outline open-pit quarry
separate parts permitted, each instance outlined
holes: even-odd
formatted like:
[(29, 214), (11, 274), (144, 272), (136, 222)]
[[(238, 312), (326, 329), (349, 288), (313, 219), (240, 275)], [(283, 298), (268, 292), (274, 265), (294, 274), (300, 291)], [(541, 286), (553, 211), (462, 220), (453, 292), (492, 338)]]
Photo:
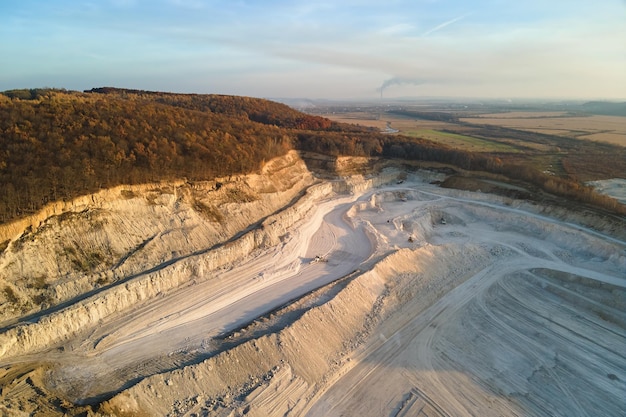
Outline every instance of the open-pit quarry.
[(47, 207), (35, 216), (2, 226), (0, 266), (0, 415), (229, 416), (626, 416), (626, 232), (624, 220), (552, 207), (495, 194), (440, 188), (446, 171), (401, 168), (390, 163), (350, 159), (301, 158), (294, 152), (266, 164), (258, 174), (193, 184), (182, 182), (117, 188)]

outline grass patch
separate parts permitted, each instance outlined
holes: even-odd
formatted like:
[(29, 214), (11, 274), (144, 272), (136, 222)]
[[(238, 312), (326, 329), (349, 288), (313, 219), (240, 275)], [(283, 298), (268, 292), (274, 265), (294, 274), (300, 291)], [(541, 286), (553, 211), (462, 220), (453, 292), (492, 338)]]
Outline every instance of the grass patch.
[(528, 162), (531, 166), (539, 171), (549, 173), (552, 175), (560, 177), (566, 175), (566, 173), (562, 165), (561, 160), (564, 156), (562, 154), (554, 153), (547, 153), (543, 154), (540, 154), (529, 157)]
[(31, 241), (35, 238), (34, 237), (32, 233), (32, 227), (28, 226), (19, 238), (13, 242), (12, 249), (15, 253), (21, 250), (26, 242)]
[(125, 199), (131, 199), (136, 197), (136, 194), (131, 190), (127, 190), (125, 189), (120, 191), (120, 195)]
[(96, 280), (96, 284), (99, 286), (103, 286), (108, 284), (109, 282), (108, 278), (104, 277), (100, 277)]
[(50, 299), (48, 295), (44, 293), (45, 294), (38, 294), (33, 297), (33, 303), (36, 305), (41, 307), (46, 304), (50, 304)]
[(46, 289), (50, 286), (49, 285), (46, 281), (46, 277), (43, 275), (39, 275), (35, 277), (25, 285), (28, 288), (40, 290)]
[(63, 249), (63, 253), (67, 256), (70, 261), (75, 269), (85, 273), (92, 272), (94, 269), (105, 261), (105, 257), (101, 253), (97, 252), (87, 252), (79, 253), (74, 247), (70, 246), (65, 246)]
[(226, 191), (229, 198), (233, 201), (238, 202), (251, 202), (257, 200), (257, 198), (253, 195), (241, 189), (236, 188), (232, 188)]
[(146, 194), (145, 198), (149, 206), (156, 206), (157, 204), (156, 200), (158, 196), (159, 195), (155, 193), (151, 193), (147, 195)]
[(9, 302), (14, 304), (18, 303), (19, 300), (17, 296), (12, 288), (8, 286), (5, 286), (3, 290), (4, 294), (6, 298)]
[(211, 221), (221, 223), (224, 221), (224, 217), (222, 213), (215, 207), (211, 205), (208, 205), (198, 200), (195, 200), (192, 205), (193, 209)]

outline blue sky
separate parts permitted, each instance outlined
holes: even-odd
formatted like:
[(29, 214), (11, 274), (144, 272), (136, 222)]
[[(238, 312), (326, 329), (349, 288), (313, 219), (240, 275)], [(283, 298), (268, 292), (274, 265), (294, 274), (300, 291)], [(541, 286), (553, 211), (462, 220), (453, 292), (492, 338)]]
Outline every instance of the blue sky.
[(526, 98), (626, 98), (626, 0), (528, 0), (520, 2), (497, 0), (462, 1), (458, 0), (334, 0), (330, 1), (253, 0), (1, 0), (0, 9), (0, 91), (16, 88), (55, 87), (76, 90), (105, 86), (179, 92), (235, 94), (260, 97), (357, 98), (379, 98), (381, 87), (386, 98), (409, 96)]

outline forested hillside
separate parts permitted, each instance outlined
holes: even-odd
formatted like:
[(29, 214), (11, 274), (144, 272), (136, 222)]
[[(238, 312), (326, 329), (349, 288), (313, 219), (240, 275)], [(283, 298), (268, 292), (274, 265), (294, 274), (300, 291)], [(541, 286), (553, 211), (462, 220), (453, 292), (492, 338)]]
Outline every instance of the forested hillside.
[(155, 96), (142, 94), (118, 93), (101, 94), (50, 91), (35, 94), (28, 100), (0, 95), (0, 200), (0, 220), (6, 220), (37, 209), (50, 200), (65, 199), (80, 194), (123, 183), (136, 183), (177, 178), (197, 180), (255, 170), (263, 161), (285, 153), (291, 146), (291, 140), (286, 130), (252, 121), (242, 115), (243, 109), (249, 110), (256, 104), (256, 113), (280, 111), (282, 106), (267, 101), (213, 96)]
[(502, 154), (494, 155), (477, 154), (456, 150), (424, 139), (385, 135), (371, 129), (333, 122), (322, 117), (303, 114), (285, 105), (262, 99), (216, 95), (175, 94), (106, 88), (97, 88), (82, 93), (48, 89), (16, 90), (0, 93), (0, 223), (35, 211), (50, 201), (70, 198), (111, 186), (174, 179), (202, 180), (257, 170), (263, 162), (294, 149), (304, 150), (334, 155), (376, 156), (444, 162), (470, 170), (487, 170), (530, 181), (551, 192), (602, 205), (612, 210), (623, 211), (623, 207), (594, 193), (591, 189), (565, 179), (554, 178), (515, 163)]

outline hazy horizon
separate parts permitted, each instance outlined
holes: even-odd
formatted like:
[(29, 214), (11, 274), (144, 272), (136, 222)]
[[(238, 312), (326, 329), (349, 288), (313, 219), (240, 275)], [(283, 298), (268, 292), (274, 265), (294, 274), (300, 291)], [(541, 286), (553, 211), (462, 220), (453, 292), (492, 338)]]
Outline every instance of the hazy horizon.
[(162, 0), (113, 0), (72, 2), (68, 0), (25, 0), (0, 4), (0, 53), (7, 58), (0, 69), (0, 91), (19, 88), (51, 87), (81, 90), (105, 86), (186, 93), (212, 93), (288, 99), (380, 99), (400, 99), (405, 97), (581, 100), (588, 99), (622, 100), (626, 98), (626, 55), (623, 41), (626, 37), (626, 1), (606, 0), (596, 2), (568, 1), (508, 3), (497, 0), (467, 2), (438, 0), (346, 1), (339, 4), (322, 1), (274, 1)]

